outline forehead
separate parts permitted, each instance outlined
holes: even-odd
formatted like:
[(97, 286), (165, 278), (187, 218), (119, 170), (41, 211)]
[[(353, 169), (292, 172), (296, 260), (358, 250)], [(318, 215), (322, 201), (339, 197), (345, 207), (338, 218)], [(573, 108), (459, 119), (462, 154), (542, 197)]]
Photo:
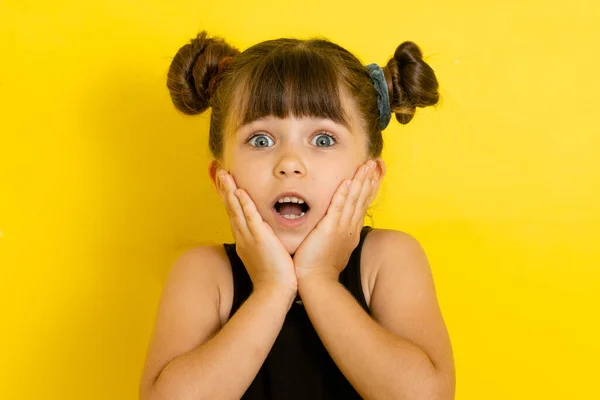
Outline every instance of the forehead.
[(231, 120), (227, 127), (227, 131), (234, 132), (240, 127), (267, 116), (272, 116), (282, 119), (292, 116), (299, 117), (312, 117), (328, 119), (345, 126), (348, 130), (355, 131), (352, 120), (358, 113), (348, 90), (350, 86), (348, 67), (336, 57), (331, 56), (331, 51), (309, 49), (304, 46), (287, 46), (279, 45), (269, 51), (267, 55), (262, 52), (247, 55), (248, 61), (230, 72), (226, 79), (228, 96), (227, 117)]
[(339, 108), (344, 119), (336, 118), (336, 116), (323, 115), (320, 113), (308, 114), (310, 113), (298, 113), (290, 110), (284, 115), (277, 115), (277, 113), (273, 113), (262, 115), (263, 113), (252, 118), (243, 119), (239, 113), (230, 113), (230, 117), (227, 130), (230, 136), (242, 130), (251, 129), (265, 123), (275, 123), (290, 118), (300, 120), (307, 124), (312, 125), (330, 126), (333, 129), (343, 130), (352, 135), (357, 136), (367, 136), (362, 123), (355, 100), (351, 95), (348, 89), (341, 84), (339, 87)]

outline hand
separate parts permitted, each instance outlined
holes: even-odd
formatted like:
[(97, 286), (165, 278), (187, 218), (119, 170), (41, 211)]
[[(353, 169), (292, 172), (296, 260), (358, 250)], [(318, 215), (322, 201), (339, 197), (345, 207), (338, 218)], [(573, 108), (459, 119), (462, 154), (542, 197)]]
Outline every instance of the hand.
[(295, 275), (293, 261), (290, 255), (272, 229), (262, 218), (255, 205), (246, 191), (242, 189), (238, 189), (232, 176), (222, 170), (217, 173), (217, 183), (219, 195), (224, 203), (230, 218), (230, 222), (235, 240), (237, 253), (247, 269), (255, 289), (260, 286), (272, 284), (291, 291), (295, 297), (297, 289), (297, 280)]
[(360, 233), (363, 226), (366, 210), (376, 195), (379, 187), (378, 175), (375, 171), (375, 162), (369, 161), (360, 167), (352, 180), (345, 180), (338, 188), (325, 215), (310, 234), (303, 241), (294, 256), (296, 275), (299, 280), (316, 275), (338, 280), (340, 272), (344, 269), (353, 251), (360, 241)]

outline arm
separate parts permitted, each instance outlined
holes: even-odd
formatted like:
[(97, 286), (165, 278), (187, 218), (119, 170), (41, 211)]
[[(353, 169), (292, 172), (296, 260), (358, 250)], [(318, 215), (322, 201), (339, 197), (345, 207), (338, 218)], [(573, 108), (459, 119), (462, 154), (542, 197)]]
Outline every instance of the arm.
[(299, 281), (299, 292), (309, 316), (323, 343), (342, 372), (361, 395), (367, 399), (449, 400), (454, 398), (455, 377), (450, 341), (437, 302), (432, 278), (426, 256), (417, 242), (408, 235), (393, 231), (372, 231), (365, 241), (365, 248), (368, 243), (371, 249), (363, 249), (363, 260), (367, 258), (378, 259), (379, 267), (372, 294), (370, 308), (375, 320), (366, 314), (350, 293), (334, 279), (323, 275), (315, 275)]
[(264, 361), (281, 328), (295, 294), (274, 285), (264, 285), (257, 288), (229, 321), (220, 330), (218, 274), (213, 266), (223, 263), (223, 255), (215, 248), (194, 249), (180, 257), (173, 267), (163, 292), (157, 315), (155, 328), (148, 352), (148, 356), (140, 387), (140, 400), (185, 399), (239, 399), (251, 383)]

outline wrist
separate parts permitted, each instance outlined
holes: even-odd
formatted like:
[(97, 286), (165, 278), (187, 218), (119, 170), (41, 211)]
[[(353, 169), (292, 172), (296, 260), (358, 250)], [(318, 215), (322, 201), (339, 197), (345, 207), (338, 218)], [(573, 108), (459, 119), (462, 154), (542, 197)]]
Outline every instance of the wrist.
[(308, 289), (316, 285), (339, 284), (339, 273), (333, 272), (313, 272), (309, 273), (298, 275), (298, 291), (300, 295)]
[(268, 281), (270, 282), (262, 282), (255, 284), (252, 293), (255, 294), (287, 303), (290, 308), (297, 293), (297, 286), (285, 285), (281, 283)]

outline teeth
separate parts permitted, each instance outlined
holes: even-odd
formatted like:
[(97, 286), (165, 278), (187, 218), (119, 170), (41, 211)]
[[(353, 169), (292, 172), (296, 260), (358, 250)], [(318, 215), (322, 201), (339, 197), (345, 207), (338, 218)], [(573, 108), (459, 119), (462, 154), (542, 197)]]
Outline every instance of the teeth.
[(278, 200), (278, 203), (293, 203), (304, 204), (305, 202), (305, 201), (296, 197), (292, 196), (290, 197), (286, 196)]
[(297, 219), (303, 217), (305, 214), (305, 212), (303, 212), (299, 215), (290, 214), (282, 215), (282, 216), (287, 219)]

